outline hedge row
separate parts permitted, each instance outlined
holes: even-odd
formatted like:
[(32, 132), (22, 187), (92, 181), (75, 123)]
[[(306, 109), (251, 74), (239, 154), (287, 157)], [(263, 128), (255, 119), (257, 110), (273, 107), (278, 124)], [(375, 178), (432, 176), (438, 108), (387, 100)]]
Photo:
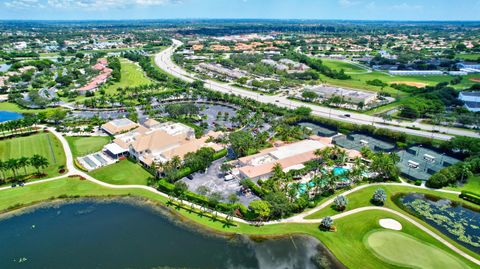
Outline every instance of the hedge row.
[(467, 191), (462, 191), (459, 197), (463, 199), (479, 205), (480, 205), (480, 195), (473, 192)]
[(241, 182), (241, 184), (245, 187), (249, 188), (253, 193), (262, 198), (269, 193), (261, 187), (249, 179), (243, 179)]
[[(232, 208), (236, 208), (239, 206), (235, 204), (232, 205), (220, 202), (216, 204), (209, 200), (208, 197), (188, 191), (183, 194), (185, 195), (184, 199), (196, 204), (209, 207), (210, 208), (215, 208), (220, 211), (227, 214), (231, 212)], [(175, 185), (170, 183), (163, 179), (158, 182), (158, 189), (161, 191), (170, 195), (175, 195), (174, 188), (175, 190)]]

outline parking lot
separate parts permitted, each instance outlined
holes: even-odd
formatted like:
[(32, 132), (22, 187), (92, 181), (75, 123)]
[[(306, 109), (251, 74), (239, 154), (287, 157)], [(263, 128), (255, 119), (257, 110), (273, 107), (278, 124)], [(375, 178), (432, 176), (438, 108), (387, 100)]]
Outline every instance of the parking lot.
[(223, 174), (220, 170), (220, 165), (224, 162), (225, 158), (222, 158), (212, 163), (212, 164), (208, 169), (206, 173), (194, 173), (192, 179), (184, 178), (180, 180), (187, 184), (190, 191), (197, 192), (198, 187), (203, 186), (209, 187), (210, 193), (217, 192), (221, 194), (225, 201), (227, 201), (228, 196), (233, 193), (237, 195), (239, 199), (239, 202), (247, 206), (251, 201), (259, 199), (258, 197), (253, 194), (249, 194), (245, 195), (241, 192), (242, 188), (238, 179), (234, 179), (229, 181), (225, 181)]

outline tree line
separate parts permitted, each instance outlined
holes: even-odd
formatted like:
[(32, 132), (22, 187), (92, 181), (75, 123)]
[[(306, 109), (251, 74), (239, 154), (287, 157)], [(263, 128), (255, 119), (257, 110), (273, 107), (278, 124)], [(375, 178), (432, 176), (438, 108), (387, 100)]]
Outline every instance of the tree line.
[(28, 157), (12, 158), (4, 161), (0, 160), (0, 169), (2, 177), (2, 181), (6, 182), (7, 178), (6, 172), (11, 170), (14, 180), (20, 175), (18, 170), (23, 170), (23, 176), (27, 176), (27, 168), (32, 167), (36, 169), (38, 175), (42, 174), (40, 169), (44, 169), (50, 165), (48, 159), (41, 155), (35, 154), (34, 156)]

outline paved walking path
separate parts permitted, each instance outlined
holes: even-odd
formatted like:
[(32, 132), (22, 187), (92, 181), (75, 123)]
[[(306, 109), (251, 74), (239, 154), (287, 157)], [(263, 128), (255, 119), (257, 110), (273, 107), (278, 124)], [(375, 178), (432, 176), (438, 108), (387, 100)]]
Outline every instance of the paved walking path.
[[(63, 146), (66, 158), (66, 166), (68, 171), (65, 175), (57, 177), (35, 181), (26, 183), (25, 185), (31, 185), (44, 183), (75, 175), (80, 176), (94, 183), (108, 188), (119, 189), (141, 189), (152, 192), (165, 197), (169, 198), (170, 196), (151, 187), (142, 185), (114, 185), (98, 180), (76, 168), (73, 159), (73, 155), (66, 139), (51, 126), (46, 128), (59, 139)], [(480, 260), (477, 259), (465, 253), (429, 229), (408, 216), (404, 214), (388, 208), (380, 207), (362, 207), (338, 214), (332, 217), (332, 219), (339, 219), (357, 213), (370, 210), (380, 210), (392, 213), (404, 219), (430, 235), (458, 254), (480, 266)], [(313, 209), (289, 218), (277, 221), (272, 221), (261, 223), (264, 225), (269, 225), (285, 223), (309, 223), (314, 224), (319, 223), (322, 219), (314, 219), (308, 220), (303, 217), (312, 214), (324, 208), (333, 202), (334, 198), (332, 198)], [(411, 187), (426, 188), (421, 186), (414, 186), (404, 183), (383, 183), (362, 185), (341, 194), (346, 195), (370, 186), (392, 185), (407, 186)], [(187, 201), (182, 201), (185, 205), (202, 211), (202, 207)], [(252, 223), (233, 216), (232, 220), (239, 223), (252, 224)], [(215, 214), (221, 218), (227, 218), (227, 215), (219, 212), (209, 211), (211, 214)], [(444, 190), (435, 190), (450, 193), (457, 193), (459, 192)], [(0, 190), (10, 189), (10, 186), (0, 188)], [(181, 200), (175, 198), (176, 202)]]

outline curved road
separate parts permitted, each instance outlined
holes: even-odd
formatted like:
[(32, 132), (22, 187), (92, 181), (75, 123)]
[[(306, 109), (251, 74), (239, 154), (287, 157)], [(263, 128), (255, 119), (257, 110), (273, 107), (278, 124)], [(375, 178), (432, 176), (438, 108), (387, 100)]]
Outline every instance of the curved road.
[[(219, 92), (235, 94), (240, 96), (250, 98), (265, 103), (275, 104), (278, 106), (288, 108), (294, 108), (302, 106), (308, 107), (312, 109), (312, 114), (318, 116), (331, 118), (336, 120), (358, 124), (367, 124), (396, 131), (403, 132), (414, 135), (443, 140), (448, 140), (454, 135), (476, 137), (480, 137), (480, 134), (468, 130), (456, 129), (419, 123), (388, 121), (384, 121), (382, 118), (358, 113), (347, 112), (340, 110), (309, 104), (291, 100), (284, 96), (278, 96), (262, 95), (258, 93), (238, 88), (225, 83), (208, 80), (203, 80), (206, 88)], [(177, 40), (173, 40), (173, 45), (155, 55), (155, 62), (158, 67), (170, 74), (187, 82), (192, 82), (196, 79), (196, 75), (188, 72), (175, 64), (171, 59), (172, 53), (183, 43)], [(413, 127), (420, 128), (421, 130), (410, 129)], [(346, 113), (350, 114), (350, 117), (344, 117)]]

